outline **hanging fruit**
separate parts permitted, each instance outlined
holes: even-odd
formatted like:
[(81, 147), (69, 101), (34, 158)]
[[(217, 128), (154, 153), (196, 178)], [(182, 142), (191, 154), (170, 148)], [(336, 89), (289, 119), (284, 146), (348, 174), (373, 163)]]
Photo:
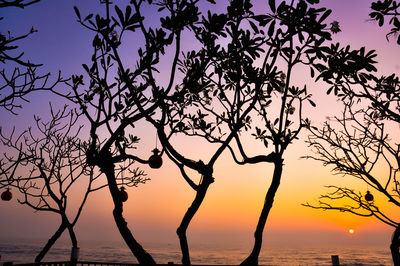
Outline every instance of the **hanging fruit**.
[(160, 168), (162, 165), (162, 158), (159, 154), (158, 155), (159, 151), (156, 147), (152, 152), (155, 154), (151, 155), (148, 161), (150, 167), (156, 169)]
[(1, 194), (1, 199), (4, 201), (10, 201), (12, 198), (12, 193), (11, 193), (9, 188), (6, 188), (8, 189)]
[(371, 191), (367, 191), (367, 192), (364, 197), (365, 197), (365, 200), (369, 202), (374, 200), (374, 196), (369, 192)]
[(126, 202), (128, 198), (128, 196), (127, 192), (126, 192), (124, 187), (122, 186), (120, 189), (120, 197), (122, 202)]

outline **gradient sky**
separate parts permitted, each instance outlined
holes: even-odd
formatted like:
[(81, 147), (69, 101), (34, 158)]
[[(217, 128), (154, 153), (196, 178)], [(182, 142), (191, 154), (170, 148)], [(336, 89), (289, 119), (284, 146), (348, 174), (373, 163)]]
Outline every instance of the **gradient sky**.
[[(290, 146), (285, 156), (285, 165), (281, 186), (278, 191), (266, 228), (265, 239), (268, 244), (302, 245), (307, 244), (346, 244), (379, 243), (388, 244), (392, 229), (371, 218), (367, 219), (343, 213), (313, 210), (300, 206), (307, 201), (313, 202), (325, 189), (324, 185), (349, 183), (362, 191), (368, 190), (366, 185), (349, 178), (332, 175), (329, 169), (316, 162), (299, 158), (310, 152), (301, 140), (307, 135), (303, 132), (300, 140)], [(227, 153), (217, 163), (215, 170), (216, 183), (212, 184), (204, 202), (188, 229), (189, 242), (210, 243), (219, 242), (227, 244), (234, 242), (247, 243), (251, 241), (273, 168), (267, 164), (248, 166), (235, 166)], [(33, 62), (44, 63), (44, 72), (62, 70), (63, 77), (83, 72), (81, 64), (90, 62), (92, 33), (82, 28), (76, 21), (73, 5), (79, 6), (83, 15), (99, 7), (98, 0), (83, 1), (71, 0), (43, 0), (39, 3), (23, 10), (9, 8), (0, 11), (5, 18), (1, 25), (1, 29), (9, 29), (16, 35), (26, 33), (32, 25), (40, 31), (21, 43), (20, 47), (25, 51), (25, 57)], [(124, 214), (134, 234), (140, 242), (164, 242), (178, 243), (175, 231), (183, 215), (194, 197), (194, 193), (184, 181), (175, 166), (164, 157), (165, 164), (158, 170), (144, 168), (151, 179), (147, 184), (128, 189), (129, 199), (124, 206)], [(365, 45), (367, 49), (377, 49), (380, 73), (388, 74), (399, 70), (399, 49), (394, 40), (387, 42), (385, 38), (386, 31), (368, 20), (369, 6), (372, 1), (360, 0), (322, 0), (320, 4), (334, 10), (328, 21), (338, 20), (343, 31), (334, 36), (334, 40), (358, 48)], [(47, 239), (58, 226), (59, 218), (52, 214), (34, 213), (30, 208), (17, 204), (15, 197), (11, 202), (0, 202), (0, 238), (27, 237)], [(112, 201), (106, 189), (91, 195), (76, 228), (78, 239), (120, 239), (112, 217)], [(313, 84), (311, 80), (304, 80), (304, 74), (300, 72), (293, 78), (301, 84), (307, 83), (317, 105), (318, 113), (310, 108), (304, 111), (317, 126), (325, 117), (340, 113), (340, 104), (334, 99), (325, 95), (326, 85), (322, 83)], [(46, 118), (49, 100), (62, 106), (62, 99), (52, 98), (44, 92), (29, 96), (30, 101), (16, 117), (0, 111), (1, 121), (13, 121), (18, 130), (33, 123), (32, 112)], [(144, 157), (149, 156), (154, 146), (154, 133), (148, 125), (141, 125), (141, 141), (138, 148)], [(193, 145), (193, 140), (184, 139), (176, 145), (190, 151), (193, 157), (206, 158), (208, 152), (200, 145)], [(6, 131), (11, 129), (12, 124), (1, 122)], [(259, 9), (268, 1), (256, 1)], [(354, 228), (356, 233), (352, 235), (347, 234), (350, 228)]]

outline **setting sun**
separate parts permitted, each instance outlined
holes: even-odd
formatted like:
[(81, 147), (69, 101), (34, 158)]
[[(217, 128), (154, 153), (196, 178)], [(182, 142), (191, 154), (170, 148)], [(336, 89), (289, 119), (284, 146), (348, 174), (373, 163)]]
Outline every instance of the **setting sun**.
[(355, 230), (353, 229), (349, 229), (349, 234), (354, 234), (355, 232)]

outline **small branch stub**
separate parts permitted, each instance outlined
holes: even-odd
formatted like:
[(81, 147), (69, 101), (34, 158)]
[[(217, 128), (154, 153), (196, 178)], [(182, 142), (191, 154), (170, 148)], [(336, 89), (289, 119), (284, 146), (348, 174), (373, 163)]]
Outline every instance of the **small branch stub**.
[(156, 169), (160, 168), (162, 165), (162, 158), (159, 154), (158, 155), (159, 151), (156, 147), (152, 152), (155, 153), (149, 157), (148, 163), (151, 168)]
[(4, 201), (10, 201), (12, 198), (12, 193), (11, 193), (9, 188), (6, 188), (8, 189), (1, 194), (1, 199)]

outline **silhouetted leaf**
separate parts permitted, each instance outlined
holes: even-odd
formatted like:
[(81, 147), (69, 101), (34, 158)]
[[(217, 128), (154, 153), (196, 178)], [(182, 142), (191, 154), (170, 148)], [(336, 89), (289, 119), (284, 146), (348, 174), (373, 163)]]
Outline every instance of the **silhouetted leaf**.
[(258, 27), (253, 23), (255, 22), (249, 21), (250, 25), (255, 33), (259, 33)]
[(75, 5), (74, 7), (73, 7), (76, 14), (79, 20), (81, 20), (81, 16), (79, 10)]
[(118, 16), (118, 17), (122, 24), (123, 27), (125, 23), (124, 22), (124, 16), (122, 11), (116, 4), (115, 6), (115, 10)]
[(282, 13), (288, 8), (286, 2), (284, 1), (282, 1), (280, 5), (279, 5), (277, 9), (277, 13), (280, 14)]
[(93, 16), (93, 14), (89, 14), (89, 15), (85, 17), (84, 21), (91, 19)]
[(129, 21), (131, 14), (132, 10), (131, 6), (128, 5), (126, 8), (125, 15), (125, 21)]
[(384, 23), (384, 19), (383, 15), (379, 14), (378, 18), (377, 16), (378, 21), (378, 25), (381, 27), (382, 27)]
[(271, 9), (271, 11), (275, 13), (276, 11), (275, 0), (269, 0), (269, 5)]
[(275, 21), (272, 21), (272, 22), (269, 27), (268, 30), (268, 36), (271, 37), (273, 36), (275, 29)]
[(82, 64), (82, 66), (86, 71), (86, 72), (90, 74), (90, 72), (89, 68), (86, 64)]
[(398, 18), (396, 17), (394, 17), (393, 20), (393, 25), (398, 28), (400, 28), (400, 22)]
[(327, 10), (320, 18), (318, 21), (318, 23), (322, 23), (332, 12), (332, 10)]
[(260, 23), (260, 26), (264, 26), (268, 24), (272, 19), (270, 16), (266, 15), (255, 15), (257, 16), (253, 16), (253, 20), (254, 19)]

